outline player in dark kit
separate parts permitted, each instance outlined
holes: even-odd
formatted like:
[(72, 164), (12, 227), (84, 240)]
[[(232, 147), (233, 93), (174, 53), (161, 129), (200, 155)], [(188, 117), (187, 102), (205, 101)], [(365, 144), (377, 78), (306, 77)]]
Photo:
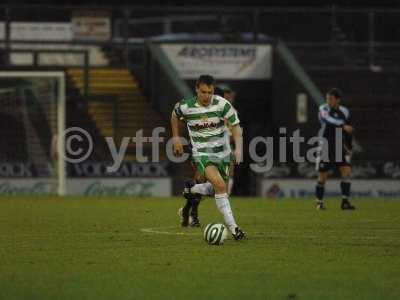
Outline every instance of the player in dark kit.
[(341, 175), (342, 180), (340, 184), (342, 195), (341, 209), (346, 210), (352, 210), (356, 208), (349, 202), (351, 184), (350, 182), (351, 166), (352, 142), (353, 128), (350, 121), (350, 114), (348, 109), (340, 104), (342, 97), (341, 91), (335, 88), (328, 91), (326, 98), (327, 103), (320, 106), (319, 111), (319, 119), (321, 124), (321, 128), (319, 134), (322, 137), (320, 145), (320, 154), (317, 160), (318, 180), (315, 193), (317, 202), (316, 207), (319, 210), (326, 209), (323, 200), (326, 180), (328, 176), (328, 171), (337, 167)]
[(206, 182), (204, 178), (197, 170), (194, 163), (192, 155), (192, 147), (189, 143), (190, 163), (192, 168), (194, 172), (194, 179), (192, 180), (185, 181), (183, 195), (186, 199), (186, 203), (183, 207), (179, 209), (178, 214), (181, 218), (181, 226), (185, 227), (189, 226), (194, 227), (200, 227), (201, 225), (198, 215), (198, 207), (202, 199), (202, 194), (191, 193), (190, 190), (195, 184)]

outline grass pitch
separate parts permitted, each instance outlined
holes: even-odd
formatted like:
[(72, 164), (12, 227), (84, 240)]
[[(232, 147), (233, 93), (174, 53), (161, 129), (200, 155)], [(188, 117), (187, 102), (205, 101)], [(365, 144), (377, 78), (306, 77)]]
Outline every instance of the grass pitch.
[[(247, 240), (238, 243), (229, 238), (223, 246), (209, 246), (203, 241), (201, 229), (178, 227), (177, 210), (183, 201), (178, 198), (156, 199), (92, 198), (0, 198), (0, 299), (263, 299), (400, 299), (400, 201), (376, 200), (367, 199), (355, 201), (357, 211), (340, 211), (338, 201), (328, 199), (326, 211), (315, 211), (313, 201), (293, 200), (233, 199), (232, 204), (237, 221), (249, 235)], [(207, 199), (200, 206), (200, 217), (203, 224), (222, 220), (213, 199)]]

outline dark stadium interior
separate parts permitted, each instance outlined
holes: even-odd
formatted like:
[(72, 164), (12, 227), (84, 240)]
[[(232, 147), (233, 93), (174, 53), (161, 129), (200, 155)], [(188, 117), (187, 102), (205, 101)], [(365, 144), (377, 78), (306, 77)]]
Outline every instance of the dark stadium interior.
[[(254, 0), (241, 7), (233, 3), (227, 10), (222, 3), (218, 7), (207, 5), (208, 1), (194, 2), (192, 8), (173, 1), (145, 2), (135, 2), (135, 6), (120, 6), (128, 2), (86, 1), (77, 6), (73, 1), (63, 1), (56, 4), (44, 1), (28, 5), (5, 1), (0, 8), (0, 16), (8, 25), (17, 22), (68, 22), (88, 7), (102, 11), (111, 21), (110, 39), (101, 41), (74, 40), (70, 41), (39, 41), (37, 37), (13, 41), (6, 27), (1, 56), (8, 68), (22, 69), (19, 65), (13, 67), (8, 55), (34, 45), (38, 49), (33, 52), (33, 66), (26, 66), (25, 71), (39, 68), (49, 70), (65, 70), (67, 75), (67, 125), (85, 128), (95, 140), (96, 147), (89, 159), (96, 162), (107, 162), (111, 160), (104, 138), (109, 134), (118, 141), (142, 128), (146, 134), (159, 125), (168, 127), (169, 115), (173, 105), (182, 96), (182, 92), (156, 54), (154, 46), (165, 41), (176, 43), (193, 42), (217, 45), (225, 43), (242, 44), (251, 43), (287, 47), (297, 63), (322, 95), (331, 87), (339, 87), (344, 93), (343, 103), (351, 109), (356, 131), (355, 136), (361, 150), (354, 154), (354, 161), (362, 166), (372, 164), (377, 168), (376, 174), (381, 174), (382, 163), (399, 160), (400, 142), (397, 126), (400, 116), (399, 92), (400, 52), (398, 18), (400, 11), (396, 3), (382, 2), (380, 7), (353, 4), (349, 1), (315, 5), (305, 2), (291, 7), (289, 1), (272, 2), (264, 7)], [(254, 136), (279, 136), (278, 128), (283, 127), (293, 130), (299, 128), (306, 137), (314, 136), (318, 128), (316, 97), (308, 93), (291, 68), (277, 51), (273, 56), (273, 77), (267, 80), (223, 80), (231, 85), (237, 94), (236, 106), (241, 117), (247, 145)], [(66, 63), (62, 66), (40, 66), (46, 46), (56, 55), (66, 54), (69, 45), (76, 48), (76, 56), (86, 54), (82, 68)], [(249, 169), (250, 159), (245, 153), (245, 162), (237, 171), (246, 184), (238, 188), (237, 194), (252, 195), (256, 193), (257, 177)], [(293, 99), (301, 92), (308, 94), (307, 123), (298, 123)], [(190, 166), (172, 164), (167, 168), (174, 178), (174, 191), (179, 192), (181, 179), (190, 176)], [(50, 155), (50, 133), (42, 131), (34, 121), (46, 153)], [(126, 161), (135, 163), (137, 154), (133, 144), (128, 147)], [(87, 64), (93, 57), (102, 57), (98, 66)], [(186, 80), (183, 84), (193, 91), (194, 80)], [(151, 156), (151, 148), (145, 147), (144, 153)], [(289, 160), (289, 167), (296, 169), (296, 164)], [(162, 146), (161, 157), (165, 161), (165, 154)], [(295, 170), (290, 176), (299, 176)], [(259, 148), (260, 155), (266, 149)]]
[(170, 300), (359, 300), (400, 300), (400, 0), (361, 1), (349, 0), (320, 1), (258, 0), (1, 0), (0, 5), (0, 300)]

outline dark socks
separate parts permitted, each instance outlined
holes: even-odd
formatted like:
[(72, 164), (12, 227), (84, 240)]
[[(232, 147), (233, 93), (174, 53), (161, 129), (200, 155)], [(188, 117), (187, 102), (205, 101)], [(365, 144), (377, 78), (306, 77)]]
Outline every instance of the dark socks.
[(186, 203), (183, 208), (183, 211), (189, 213), (190, 209), (192, 206), (192, 201), (188, 199), (187, 199)]
[(342, 196), (343, 201), (348, 201), (349, 197), (350, 197), (350, 193), (351, 183), (347, 181), (342, 181), (340, 184), (341, 188)]
[(192, 206), (191, 215), (193, 218), (197, 218), (198, 216), (198, 208), (200, 201), (196, 196), (196, 199), (193, 201)]
[[(196, 194), (196, 195), (193, 200), (191, 204), (191, 211), (190, 215), (194, 218), (198, 218), (198, 207), (202, 198), (202, 197), (200, 194)], [(199, 184), (204, 182), (197, 180), (196, 181), (195, 179), (195, 184)]]
[(317, 200), (322, 201), (324, 196), (324, 192), (325, 188), (324, 189), (324, 184), (320, 182), (317, 182), (316, 188), (315, 191), (316, 199), (319, 199)]

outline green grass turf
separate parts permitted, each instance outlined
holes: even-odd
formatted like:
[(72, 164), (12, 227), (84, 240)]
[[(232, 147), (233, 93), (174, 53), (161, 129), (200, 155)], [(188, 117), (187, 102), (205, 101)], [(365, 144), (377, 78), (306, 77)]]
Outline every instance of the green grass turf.
[[(248, 232), (248, 240), (236, 242), (229, 238), (223, 246), (209, 246), (202, 240), (202, 229), (182, 229), (178, 226), (177, 209), (183, 200), (176, 198), (159, 199), (93, 198), (0, 198), (0, 299), (325, 299), (400, 299), (400, 201), (376, 200), (360, 200), (355, 202), (358, 209), (352, 212), (339, 210), (339, 201), (330, 200), (326, 211), (314, 211), (313, 201), (291, 200), (233, 199), (232, 203), (238, 223)], [(200, 205), (201, 220), (203, 224), (222, 220), (211, 198)], [(147, 229), (166, 233), (142, 232)]]

